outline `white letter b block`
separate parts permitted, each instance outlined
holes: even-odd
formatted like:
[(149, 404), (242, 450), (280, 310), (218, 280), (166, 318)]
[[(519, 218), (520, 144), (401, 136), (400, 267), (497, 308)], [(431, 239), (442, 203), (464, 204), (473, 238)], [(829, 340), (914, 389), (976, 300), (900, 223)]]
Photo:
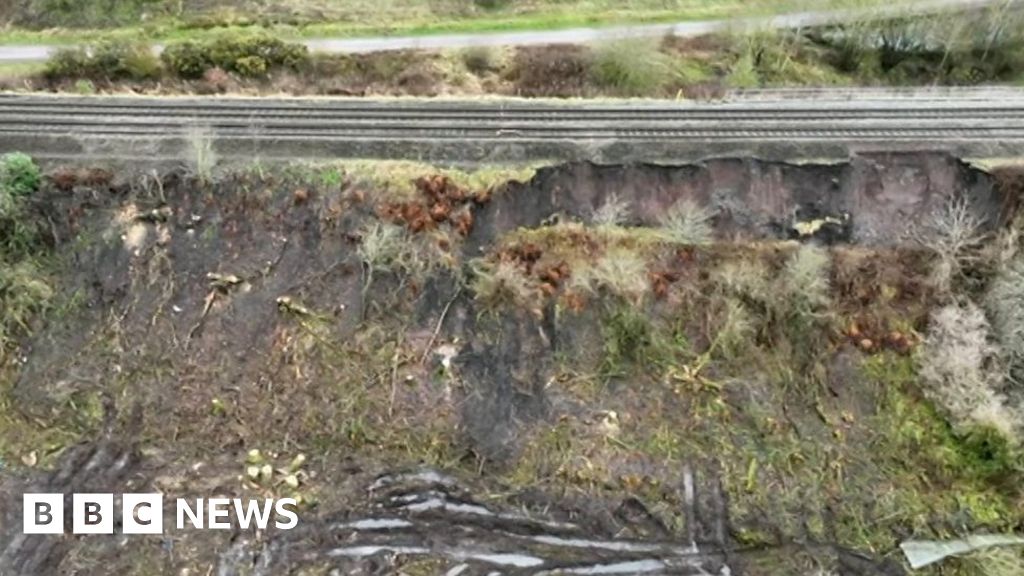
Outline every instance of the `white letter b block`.
[(25, 493), (23, 497), (23, 533), (28, 534), (60, 534), (64, 533), (63, 512), (63, 494), (31, 494)]
[(114, 534), (114, 507), (113, 494), (85, 494), (73, 494), (72, 522), (74, 534)]

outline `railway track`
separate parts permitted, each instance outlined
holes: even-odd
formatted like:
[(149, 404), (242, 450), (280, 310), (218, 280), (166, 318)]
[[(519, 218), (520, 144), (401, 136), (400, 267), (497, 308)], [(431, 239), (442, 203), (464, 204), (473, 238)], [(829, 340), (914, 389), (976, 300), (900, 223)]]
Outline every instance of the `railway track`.
[(412, 158), (458, 162), (575, 159), (606, 161), (685, 160), (712, 154), (745, 153), (782, 157), (843, 155), (859, 149), (889, 150), (942, 149), (967, 156), (1016, 155), (1024, 148), (1024, 91), (1002, 88), (918, 92), (870, 90), (764, 91), (737, 94), (715, 103), (663, 102), (566, 102), (507, 100), (450, 101), (404, 100), (88, 97), (0, 95), (0, 148), (24, 150), (46, 159), (62, 160), (74, 157), (169, 161), (182, 158), (197, 138), (208, 138), (222, 158), (361, 157)]

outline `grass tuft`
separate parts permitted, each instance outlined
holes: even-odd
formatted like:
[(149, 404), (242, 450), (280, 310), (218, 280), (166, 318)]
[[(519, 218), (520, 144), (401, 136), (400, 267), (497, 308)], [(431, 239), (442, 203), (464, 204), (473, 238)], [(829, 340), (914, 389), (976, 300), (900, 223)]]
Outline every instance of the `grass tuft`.
[(636, 96), (651, 96), (659, 94), (672, 78), (671, 63), (666, 54), (660, 51), (657, 43), (646, 40), (621, 40), (600, 45), (595, 51), (591, 65), (591, 74), (595, 83), (600, 86), (612, 89), (621, 95)]
[(670, 239), (679, 243), (693, 245), (700, 245), (709, 244), (713, 238), (713, 230), (712, 226), (714, 213), (707, 208), (699, 206), (693, 200), (685, 199), (677, 202), (664, 213), (659, 222), (660, 226)]

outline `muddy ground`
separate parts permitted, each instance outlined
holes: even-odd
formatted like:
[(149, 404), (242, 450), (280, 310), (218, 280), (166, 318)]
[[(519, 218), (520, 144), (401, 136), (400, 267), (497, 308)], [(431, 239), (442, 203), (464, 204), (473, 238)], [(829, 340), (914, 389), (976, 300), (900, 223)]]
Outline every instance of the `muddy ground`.
[[(56, 295), (4, 355), (0, 373), (0, 574), (17, 574), (818, 574), (906, 574), (897, 546), (901, 540), (1023, 528), (1020, 475), (954, 429), (921, 392), (916, 352), (940, 295), (931, 283), (930, 217), (961, 197), (993, 236), (1013, 219), (1014, 191), (991, 175), (942, 154), (881, 154), (823, 166), (728, 159), (683, 166), (569, 164), (540, 169), (531, 179), (473, 188), (425, 170), (418, 181), (373, 180), (339, 166), (243, 169), (203, 179), (180, 170), (146, 174), (74, 168), (52, 169), (32, 210), (47, 232), (46, 278)], [(25, 491), (146, 491), (178, 496), (298, 496), (301, 525), (295, 531), (175, 531), (148, 537), (20, 536), (20, 494)], [(804, 315), (786, 286), (801, 282), (798, 263), (821, 254), (823, 292)], [(663, 217), (683, 200), (708, 213), (711, 238), (669, 227)], [(967, 292), (980, 290), (987, 270), (981, 259), (963, 281)], [(971, 563), (954, 561), (925, 574), (976, 574)], [(730, 296), (737, 286), (758, 284), (761, 295)], [(253, 461), (272, 465), (268, 475), (250, 473)]]

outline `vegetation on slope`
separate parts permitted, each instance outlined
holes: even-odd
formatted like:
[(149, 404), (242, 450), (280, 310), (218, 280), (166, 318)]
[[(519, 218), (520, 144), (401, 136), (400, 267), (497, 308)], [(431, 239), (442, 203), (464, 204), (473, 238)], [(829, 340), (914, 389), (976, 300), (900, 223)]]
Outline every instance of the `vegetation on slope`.
[[(53, 313), (35, 305), (15, 335), (17, 342), (36, 342), (27, 369), (10, 356), (1, 372), (0, 455), (12, 466), (44, 466), (75, 440), (92, 438), (104, 426), (132, 432), (155, 458), (235, 458), (239, 470), (256, 469), (247, 490), (297, 490), (309, 506), (343, 506), (337, 462), (384, 469), (425, 462), (487, 481), (494, 497), (515, 504), (530, 491), (609, 506), (628, 500), (656, 519), (648, 526), (628, 524), (624, 536), (683, 539), (688, 531), (678, 488), (689, 469), (703, 491), (720, 484), (729, 505), (728, 540), (739, 549), (757, 552), (751, 574), (791, 574), (821, 568), (815, 545), (834, 544), (899, 561), (895, 545), (907, 538), (944, 538), (975, 532), (1019, 531), (1023, 525), (1022, 393), (1012, 376), (1019, 360), (1014, 326), (997, 317), (1016, 314), (1024, 297), (1013, 282), (1021, 254), (1018, 222), (954, 254), (958, 268), (952, 277), (931, 274), (943, 256), (921, 247), (819, 246), (788, 241), (725, 242), (714, 237), (714, 212), (679, 202), (660, 221), (638, 225), (629, 199), (613, 197), (577, 222), (561, 218), (516, 228), (480, 246), (480, 220), (503, 193), (502, 175), (433, 175), (403, 166), (405, 177), (381, 178), (388, 166), (341, 165), (143, 177), (120, 188), (93, 172), (69, 169), (52, 172), (40, 192), (59, 208), (55, 231), (77, 230), (75, 241), (59, 247), (68, 259)], [(309, 456), (299, 488), (259, 476), (263, 458), (288, 462), (298, 452)], [(8, 191), (34, 189), (34, 172), (17, 156), (3, 174)], [(971, 557), (930, 573), (988, 576), (988, 564)], [(978, 230), (946, 230), (970, 239)]]

